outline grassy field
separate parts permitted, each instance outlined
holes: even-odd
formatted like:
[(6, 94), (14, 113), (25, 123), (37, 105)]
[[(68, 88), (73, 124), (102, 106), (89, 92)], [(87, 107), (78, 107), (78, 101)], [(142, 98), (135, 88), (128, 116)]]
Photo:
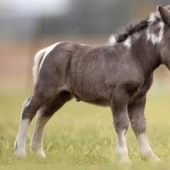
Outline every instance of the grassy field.
[(141, 170), (154, 168), (155, 170), (160, 169), (170, 169), (170, 88), (166, 88), (161, 85), (159, 89), (153, 88), (148, 95), (148, 100), (146, 109), (147, 129), (148, 137), (151, 145), (154, 151), (161, 159), (163, 163), (156, 164), (145, 162), (140, 159), (137, 149), (136, 140), (132, 132), (131, 128), (129, 128), (127, 139), (129, 152), (130, 157), (132, 161), (132, 165), (123, 165), (119, 163), (116, 157), (115, 150), (116, 135), (112, 123), (112, 116), (109, 108), (104, 108), (86, 104), (82, 102), (78, 103), (74, 100), (65, 105), (59, 112), (57, 112), (47, 126), (44, 137), (44, 148), (47, 155), (47, 159), (39, 159), (29, 151), (29, 144), (35, 121), (32, 122), (29, 132), (27, 143), (27, 158), (23, 159), (15, 158), (13, 152), (13, 145), (17, 131), (20, 112), (22, 102), (29, 96), (30, 92), (26, 92), (22, 89), (8, 90), (1, 89), (0, 92), (0, 169), (9, 170), (25, 170), (34, 169), (38, 170), (46, 169), (51, 170), (55, 169), (78, 170), (88, 169), (89, 170), (109, 170), (113, 169), (118, 170), (128, 169)]

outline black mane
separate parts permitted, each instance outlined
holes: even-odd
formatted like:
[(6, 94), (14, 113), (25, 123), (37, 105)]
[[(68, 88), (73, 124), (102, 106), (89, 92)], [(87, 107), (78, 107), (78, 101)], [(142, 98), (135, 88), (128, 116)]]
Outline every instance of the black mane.
[(118, 43), (125, 41), (128, 37), (136, 33), (138, 33), (142, 30), (146, 28), (150, 25), (161, 20), (160, 19), (159, 17), (155, 15), (155, 20), (154, 22), (149, 21), (149, 17), (148, 17), (145, 19), (139, 21), (133, 22), (132, 22), (129, 24), (115, 35), (116, 41)]

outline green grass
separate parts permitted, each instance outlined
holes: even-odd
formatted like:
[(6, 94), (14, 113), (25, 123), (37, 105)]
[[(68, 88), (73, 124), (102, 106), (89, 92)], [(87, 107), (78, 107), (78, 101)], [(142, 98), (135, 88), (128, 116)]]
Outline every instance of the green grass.
[(74, 100), (66, 104), (61, 110), (56, 113), (47, 126), (44, 137), (44, 150), (47, 155), (47, 159), (39, 159), (29, 151), (29, 144), (35, 121), (32, 122), (29, 131), (27, 143), (27, 158), (23, 159), (14, 158), (13, 149), (13, 144), (16, 136), (22, 102), (29, 96), (30, 92), (26, 92), (22, 89), (9, 90), (6, 89), (0, 90), (0, 169), (9, 170), (20, 170), (34, 169), (38, 170), (43, 169), (51, 170), (55, 169), (78, 170), (86, 169), (91, 170), (109, 170), (113, 169), (118, 170), (128, 169), (141, 170), (154, 168), (155, 169), (170, 169), (170, 92), (170, 88), (161, 87), (158, 89), (154, 88), (149, 94), (146, 108), (147, 130), (148, 137), (153, 150), (162, 160), (162, 164), (154, 164), (145, 162), (141, 160), (137, 150), (136, 140), (130, 127), (129, 129), (127, 138), (129, 153), (129, 155), (132, 161), (132, 165), (123, 165), (119, 163), (116, 157), (115, 150), (116, 135), (112, 123), (112, 117), (110, 108), (104, 108), (86, 104), (82, 102), (78, 103)]

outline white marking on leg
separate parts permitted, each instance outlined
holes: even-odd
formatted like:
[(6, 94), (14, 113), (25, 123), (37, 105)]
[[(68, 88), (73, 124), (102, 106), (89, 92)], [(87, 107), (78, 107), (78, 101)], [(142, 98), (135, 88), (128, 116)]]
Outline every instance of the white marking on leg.
[(116, 152), (119, 160), (123, 162), (129, 162), (130, 160), (128, 156), (128, 151), (126, 143), (126, 131), (125, 129), (121, 131), (117, 134), (117, 139)]
[(14, 146), (15, 148), (15, 155), (19, 157), (23, 157), (26, 156), (25, 148), (26, 144), (26, 140), (28, 131), (29, 123), (30, 125), (30, 120), (28, 119), (23, 119), (25, 120), (21, 120), (20, 123), (18, 132)]
[(25, 107), (29, 105), (30, 101), (29, 99), (28, 99), (24, 101), (22, 107), (22, 109), (20, 117), (20, 122), (17, 136), (14, 144), (15, 154), (15, 155), (19, 157), (23, 157), (26, 156), (25, 148), (26, 144), (26, 140), (28, 132), (28, 128), (30, 123), (30, 119), (22, 119), (22, 115)]
[(43, 143), (42, 138), (43, 140), (43, 135), (44, 129), (46, 124), (50, 118), (45, 117), (41, 117), (40, 113), (37, 118), (37, 119), (33, 135), (31, 141), (30, 148), (31, 146), (31, 151), (37, 152), (35, 153), (40, 157), (45, 158), (46, 156), (43, 150)]
[(146, 134), (141, 134), (137, 136), (138, 143), (139, 151), (142, 156), (144, 156), (149, 153), (153, 151), (152, 150), (149, 144), (147, 139)]
[(149, 159), (157, 161), (161, 161), (160, 160), (153, 152), (149, 144), (147, 137), (145, 133), (142, 134), (138, 135), (137, 136), (138, 146), (141, 157), (145, 159)]
[(115, 36), (113, 35), (111, 35), (108, 42), (110, 45), (115, 45), (117, 41), (116, 40)]
[(126, 39), (124, 43), (124, 45), (128, 48), (132, 47), (131, 46), (131, 38), (130, 37)]

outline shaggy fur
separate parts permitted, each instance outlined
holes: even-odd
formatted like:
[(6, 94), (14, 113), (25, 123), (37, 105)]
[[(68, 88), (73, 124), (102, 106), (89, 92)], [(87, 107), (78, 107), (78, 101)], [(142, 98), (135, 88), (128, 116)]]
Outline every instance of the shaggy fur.
[(47, 122), (52, 116), (58, 110), (68, 101), (75, 97), (78, 101), (82, 101), (98, 105), (106, 106), (110, 106), (112, 111), (114, 126), (117, 133), (117, 143), (116, 150), (118, 158), (124, 162), (129, 161), (128, 152), (126, 144), (126, 134), (130, 120), (132, 128), (137, 138), (140, 155), (145, 159), (151, 159), (159, 161), (159, 158), (155, 156), (148, 142), (146, 135), (146, 123), (144, 115), (144, 111), (146, 100), (146, 94), (152, 85), (153, 73), (156, 68), (161, 64), (165, 64), (170, 69), (170, 25), (170, 15), (169, 6), (165, 7), (159, 6), (156, 12), (152, 13), (145, 19), (135, 24), (131, 24), (113, 38), (112, 39), (114, 43), (105, 44), (101, 46), (92, 46), (69, 42), (58, 43), (43, 50), (36, 55), (34, 68), (35, 84), (34, 91), (31, 97), (24, 102), (18, 134), (15, 143), (15, 154), (18, 156), (25, 156), (25, 146), (27, 133), (29, 124), (38, 111), (37, 121), (31, 142), (31, 150), (35, 151), (40, 157), (45, 157), (42, 146), (43, 131)]

